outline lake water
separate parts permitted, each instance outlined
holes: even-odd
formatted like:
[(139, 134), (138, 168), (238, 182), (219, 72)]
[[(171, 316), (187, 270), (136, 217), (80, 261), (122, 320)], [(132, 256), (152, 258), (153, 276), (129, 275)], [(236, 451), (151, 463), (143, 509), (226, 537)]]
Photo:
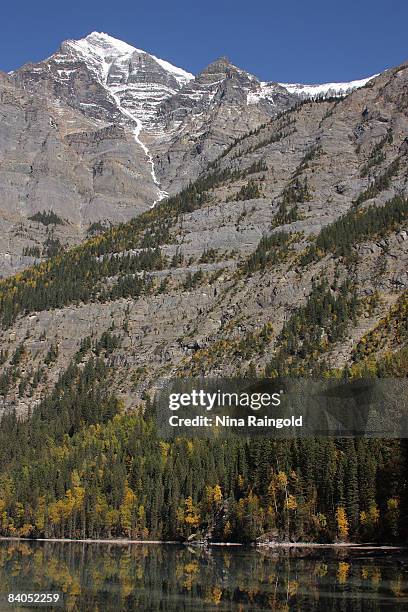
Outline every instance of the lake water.
[(52, 606), (43, 609), (100, 612), (127, 610), (165, 611), (255, 611), (259, 610), (298, 611), (325, 611), (381, 612), (385, 610), (408, 610), (408, 555), (406, 551), (378, 549), (332, 548), (263, 549), (232, 547), (190, 548), (186, 546), (143, 544), (128, 545), (0, 541), (0, 591), (2, 595), (0, 610), (37, 609), (41, 608), (7, 603), (5, 595), (10, 592), (61, 592), (62, 602), (58, 607)]

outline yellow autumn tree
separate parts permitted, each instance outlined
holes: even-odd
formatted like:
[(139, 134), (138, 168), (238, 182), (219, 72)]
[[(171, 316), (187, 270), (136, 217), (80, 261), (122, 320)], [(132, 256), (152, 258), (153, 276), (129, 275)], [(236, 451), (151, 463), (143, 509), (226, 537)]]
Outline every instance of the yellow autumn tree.
[(360, 512), (360, 526), (361, 524), (363, 534), (367, 537), (372, 538), (378, 525), (380, 516), (380, 512), (376, 504), (372, 503), (368, 509), (368, 510)]
[(200, 514), (198, 513), (198, 509), (194, 506), (193, 501), (191, 495), (185, 499), (185, 505), (184, 522), (188, 525), (193, 527), (197, 527), (200, 522)]
[(123, 501), (119, 509), (121, 526), (124, 533), (129, 538), (132, 534), (134, 508), (135, 508), (137, 498), (135, 494), (126, 481), (125, 486)]
[(389, 533), (391, 538), (395, 539), (398, 535), (398, 526), (400, 515), (400, 507), (399, 498), (395, 497), (387, 499), (387, 510), (385, 516), (385, 522)]
[(200, 523), (201, 518), (198, 509), (194, 504), (191, 495), (184, 500), (183, 506), (178, 507), (176, 514), (177, 520), (177, 529), (179, 533), (182, 537), (188, 537), (192, 532), (192, 530), (198, 527)]
[(40, 496), (38, 499), (37, 508), (35, 512), (34, 524), (37, 530), (41, 533), (44, 531), (45, 527), (46, 505), (46, 501), (44, 496)]
[(345, 508), (340, 505), (336, 510), (336, 519), (338, 536), (340, 540), (346, 540), (348, 536), (349, 530), (349, 525), (347, 516)]
[(0, 499), (0, 528), (2, 527), (6, 528), (7, 526), (8, 521), (7, 520), (6, 503), (4, 500)]
[(222, 490), (220, 485), (218, 484), (216, 484), (213, 489), (213, 499), (215, 503), (219, 503), (221, 502), (223, 497), (222, 494)]
[(337, 575), (337, 579), (338, 583), (342, 585), (346, 583), (348, 578), (350, 568), (350, 564), (345, 562), (341, 562), (338, 564)]
[(288, 478), (285, 472), (281, 471), (280, 471), (276, 474), (275, 479), (275, 483), (278, 489), (282, 490), (286, 489), (286, 488), (288, 484)]
[(217, 483), (214, 487), (208, 486), (206, 487), (205, 494), (206, 502), (210, 505), (214, 504), (213, 503), (217, 505), (221, 502), (223, 498), (221, 486)]
[(149, 532), (146, 526), (146, 513), (144, 505), (139, 505), (139, 506), (137, 514), (137, 525), (138, 533), (144, 538), (148, 536)]

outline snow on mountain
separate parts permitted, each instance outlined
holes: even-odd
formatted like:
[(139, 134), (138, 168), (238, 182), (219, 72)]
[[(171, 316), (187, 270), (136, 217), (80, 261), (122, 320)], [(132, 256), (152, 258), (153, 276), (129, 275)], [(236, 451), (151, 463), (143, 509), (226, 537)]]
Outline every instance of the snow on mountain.
[(140, 121), (145, 129), (154, 129), (157, 108), (164, 100), (178, 92), (183, 86), (194, 78), (192, 74), (140, 49), (134, 47), (105, 33), (93, 32), (83, 39), (66, 41), (63, 45), (61, 50), (67, 54), (71, 54), (82, 59), (97, 78), (119, 103), (120, 110), (125, 109), (127, 117), (131, 116), (135, 120)]
[(321, 97), (343, 97), (349, 94), (355, 90), (364, 86), (370, 81), (379, 75), (375, 74), (367, 78), (345, 82), (337, 82), (318, 84), (298, 84), (257, 81), (257, 87), (252, 91), (248, 91), (247, 104), (258, 104), (264, 100), (273, 104), (276, 95), (288, 93), (301, 99), (315, 99)]
[[(172, 111), (172, 119), (183, 117), (186, 112), (200, 112), (211, 103), (218, 100), (220, 90), (225, 100), (226, 84), (231, 83), (229, 90), (236, 89), (233, 98), (250, 105), (265, 104), (272, 106), (280, 105), (286, 95), (295, 96), (301, 99), (323, 96), (343, 96), (364, 85), (377, 75), (364, 79), (344, 83), (304, 84), (261, 82), (254, 76), (231, 64), (227, 58), (220, 58), (211, 64), (196, 77), (192, 74), (168, 62), (105, 33), (93, 32), (82, 39), (65, 41), (58, 53), (48, 59), (58, 65), (57, 76), (62, 81), (72, 78), (78, 68), (78, 61), (84, 62), (88, 69), (109, 94), (115, 107), (126, 121), (134, 120), (144, 132), (149, 133), (154, 137), (163, 135), (168, 127), (162, 109), (167, 107), (167, 100)], [(180, 122), (175, 120), (173, 128)], [(88, 100), (85, 106), (90, 106)]]
[[(319, 84), (301, 84), (279, 83), (280, 86), (285, 88), (288, 92), (303, 98), (314, 98), (322, 96), (330, 97), (331, 96), (344, 96), (350, 93), (356, 89), (361, 88), (378, 75), (378, 73), (367, 78), (346, 82), (338, 82)], [(267, 83), (261, 83), (265, 90), (271, 85)]]
[[(26, 89), (52, 96), (78, 110), (86, 116), (102, 125), (121, 124), (126, 127), (145, 154), (152, 180), (157, 189), (157, 201), (166, 196), (159, 183), (159, 176), (164, 177), (171, 166), (180, 173), (196, 172), (199, 165), (193, 160), (201, 155), (203, 167), (231, 140), (295, 105), (298, 99), (313, 98), (320, 96), (344, 96), (367, 83), (372, 77), (346, 83), (330, 83), (314, 85), (262, 82), (255, 76), (234, 65), (225, 57), (218, 58), (196, 76), (164, 60), (104, 33), (93, 32), (82, 39), (64, 41), (57, 53), (37, 64), (27, 64), (13, 73), (12, 78)], [(184, 162), (186, 154), (193, 167)], [(173, 160), (180, 158), (180, 168)]]
[(93, 32), (83, 39), (66, 41), (65, 45), (70, 46), (78, 52), (83, 55), (84, 60), (101, 76), (107, 78), (112, 67), (118, 60), (120, 65), (130, 60), (133, 54), (150, 56), (164, 70), (175, 78), (181, 86), (190, 80), (194, 78), (194, 75), (159, 58), (140, 49), (134, 47), (125, 42), (115, 38), (105, 33)]
[(142, 147), (151, 168), (151, 176), (159, 192), (155, 203), (166, 197), (167, 193), (161, 189), (156, 175), (153, 158), (146, 144), (140, 139), (141, 130), (158, 132), (161, 128), (157, 120), (157, 108), (162, 102), (176, 93), (195, 76), (168, 62), (104, 33), (93, 32), (83, 39), (66, 41), (62, 46), (61, 51), (63, 58), (54, 57), (54, 61), (65, 63), (68, 55), (73, 55), (75, 59), (80, 58), (113, 99), (116, 107), (126, 122), (130, 124), (136, 142)]

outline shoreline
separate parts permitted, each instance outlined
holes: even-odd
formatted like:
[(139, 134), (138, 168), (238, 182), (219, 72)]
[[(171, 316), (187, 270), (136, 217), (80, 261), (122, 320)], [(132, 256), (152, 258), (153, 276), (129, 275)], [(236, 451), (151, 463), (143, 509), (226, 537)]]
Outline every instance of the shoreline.
[(168, 545), (191, 546), (201, 547), (202, 546), (226, 546), (228, 547), (243, 546), (243, 543), (225, 542), (207, 542), (205, 543), (193, 541), (192, 542), (171, 540), (141, 540), (116, 538), (110, 539), (84, 539), (62, 538), (33, 538), (10, 536), (0, 536), (0, 542), (5, 541), (43, 542), (62, 543), (102, 544), (125, 545), (141, 545), (145, 544), (150, 545)]
[(326, 543), (304, 542), (266, 542), (264, 543), (257, 543), (255, 547), (264, 549), (287, 548), (342, 548), (364, 550), (399, 550), (408, 548), (404, 545), (394, 545), (370, 543), (344, 542)]
[(214, 546), (219, 547), (248, 547), (264, 549), (313, 548), (345, 548), (363, 550), (399, 550), (408, 548), (406, 546), (349, 542), (326, 543), (306, 542), (254, 542), (247, 545), (242, 543), (232, 542), (181, 542), (173, 540), (166, 541), (162, 540), (140, 540), (115, 538), (111, 539), (83, 539), (61, 538), (33, 538), (9, 536), (0, 536), (0, 542), (6, 541), (17, 542), (34, 542), (69, 543), (96, 544), (121, 546), (136, 545), (172, 545), (202, 547), (210, 547)]

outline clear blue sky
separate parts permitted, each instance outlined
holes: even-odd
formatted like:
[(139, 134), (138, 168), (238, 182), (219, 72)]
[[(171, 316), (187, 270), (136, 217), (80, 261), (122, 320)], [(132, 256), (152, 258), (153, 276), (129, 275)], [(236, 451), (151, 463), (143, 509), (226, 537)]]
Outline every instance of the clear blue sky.
[(64, 0), (32, 0), (28, 1), (4, 0), (2, 4), (0, 30), (0, 70), (12, 70), (28, 61), (39, 61), (56, 50), (63, 39), (80, 38), (93, 30), (106, 32), (195, 73), (221, 55), (226, 55), (236, 64), (265, 80), (312, 82), (349, 80), (369, 75), (408, 60), (408, 0), (175, 0)]

